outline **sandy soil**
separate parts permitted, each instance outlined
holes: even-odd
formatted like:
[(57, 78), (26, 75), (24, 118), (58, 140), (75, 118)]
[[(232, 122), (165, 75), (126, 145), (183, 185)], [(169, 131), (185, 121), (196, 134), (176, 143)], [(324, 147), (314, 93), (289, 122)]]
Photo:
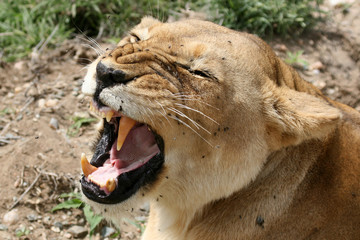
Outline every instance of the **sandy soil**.
[[(63, 43), (54, 50), (46, 50), (39, 54), (33, 54), (33, 59), (21, 61), (11, 64), (0, 62), (0, 160), (1, 164), (0, 179), (0, 225), (6, 226), (8, 230), (0, 230), (0, 239), (18, 239), (14, 231), (21, 226), (31, 231), (20, 239), (64, 239), (73, 238), (67, 231), (73, 224), (88, 227), (81, 210), (70, 210), (51, 213), (50, 211), (59, 201), (58, 197), (61, 193), (78, 192), (78, 181), (80, 177), (80, 154), (84, 152), (91, 157), (90, 146), (95, 135), (94, 123), (83, 126), (72, 136), (68, 134), (75, 116), (90, 118), (97, 117), (88, 111), (88, 101), (81, 93), (82, 78), (85, 74), (87, 59), (92, 60), (97, 56), (93, 51), (82, 45), (84, 41), (76, 39)], [(360, 3), (359, 1), (345, 11), (341, 8), (328, 5), (328, 9), (333, 13), (333, 18), (322, 25), (319, 29), (296, 40), (275, 40), (269, 41), (281, 58), (287, 58), (286, 51), (296, 52), (300, 50), (305, 51), (300, 58), (308, 63), (306, 67), (301, 64), (296, 64), (303, 77), (318, 87), (327, 95), (334, 99), (360, 110)], [(139, 239), (139, 228), (133, 226), (125, 220), (121, 230), (121, 239)], [(11, 224), (5, 223), (3, 217), (11, 206), (17, 210), (18, 219)], [(135, 210), (135, 215), (140, 216), (140, 220), (146, 219), (146, 210)], [(56, 222), (62, 222), (62, 229), (56, 229)], [(93, 239), (102, 239), (99, 233), (101, 227)], [(29, 215), (37, 215), (37, 220), (30, 220)], [(20, 197), (31, 186), (30, 190), (22, 198)], [(103, 222), (101, 226), (109, 225)]]

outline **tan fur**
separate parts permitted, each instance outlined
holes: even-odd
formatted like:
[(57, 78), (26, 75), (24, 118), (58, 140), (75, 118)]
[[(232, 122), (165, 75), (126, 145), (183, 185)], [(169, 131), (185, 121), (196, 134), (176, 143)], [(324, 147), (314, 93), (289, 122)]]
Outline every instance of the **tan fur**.
[[(143, 239), (148, 240), (273, 239), (360, 239), (360, 114), (351, 108), (328, 99), (317, 89), (302, 79), (294, 70), (279, 59), (267, 44), (253, 35), (236, 32), (209, 22), (190, 20), (172, 23), (162, 23), (147, 16), (118, 45), (116, 49), (108, 52), (91, 65), (83, 87), (83, 91), (91, 95), (95, 80), (94, 69), (99, 61), (108, 66), (123, 71), (130, 82), (105, 89), (100, 95), (100, 100), (113, 109), (121, 108), (124, 114), (138, 121), (148, 124), (165, 140), (165, 166), (154, 183), (144, 187), (124, 203), (113, 205), (103, 205), (88, 201), (96, 210), (118, 223), (124, 213), (144, 201), (150, 201), (150, 216)], [(205, 72), (209, 78), (197, 71)]]

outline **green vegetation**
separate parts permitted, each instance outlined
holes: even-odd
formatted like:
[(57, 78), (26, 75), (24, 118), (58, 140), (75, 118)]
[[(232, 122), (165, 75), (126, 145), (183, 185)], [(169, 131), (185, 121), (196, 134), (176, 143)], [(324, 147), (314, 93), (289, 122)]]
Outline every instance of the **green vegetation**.
[(146, 226), (146, 222), (144, 221), (137, 220), (133, 221), (129, 219), (125, 219), (126, 221), (137, 228), (141, 235), (144, 233)]
[(318, 7), (322, 0), (259, 0), (255, 1), (251, 0), (225, 0), (224, 3), (225, 9), (231, 9), (224, 17), (224, 25), (232, 28), (246, 30), (250, 32), (255, 33), (262, 37), (267, 35), (278, 34), (284, 36), (290, 35), (290, 36), (299, 34), (305, 30), (312, 27), (321, 19), (313, 15), (317, 12), (318, 16), (321, 12)]
[(30, 230), (23, 226), (24, 227), (21, 227), (17, 229), (16, 230), (15, 232), (16, 236), (20, 238), (20, 237), (28, 235), (30, 232)]
[(68, 198), (65, 201), (57, 205), (51, 210), (52, 212), (63, 209), (82, 208), (86, 221), (89, 223), (90, 227), (90, 235), (91, 237), (94, 233), (95, 229), (100, 223), (103, 219), (100, 215), (96, 215), (91, 209), (89, 205), (85, 204), (81, 199), (81, 194), (77, 193), (65, 193), (58, 196), (63, 199)]
[(176, 19), (185, 16), (184, 10), (188, 7), (194, 11), (204, 13), (209, 20), (234, 29), (245, 30), (263, 36), (275, 34), (285, 35), (293, 35), (312, 27), (319, 19), (313, 15), (320, 12), (316, 7), (322, 0), (223, 0), (191, 0), (187, 1), (145, 0), (132, 1), (128, 0), (76, 0), (72, 1), (64, 0), (2, 0), (0, 4), (0, 57), (6, 61), (12, 61), (29, 55), (34, 49), (41, 50), (42, 45), (53, 46), (72, 36), (84, 32), (87, 36), (98, 37), (108, 37), (118, 39), (132, 26), (139, 22), (142, 16), (151, 15), (164, 21), (170, 16)]
[(86, 125), (92, 122), (98, 121), (97, 120), (96, 118), (92, 118), (76, 116), (72, 118), (72, 120), (74, 123), (68, 128), (67, 133), (68, 136), (72, 137), (76, 136), (79, 132), (80, 128), (84, 125)]
[(287, 51), (287, 56), (284, 60), (287, 64), (292, 65), (294, 67), (302, 66), (300, 67), (306, 69), (307, 69), (309, 65), (309, 63), (303, 59), (301, 57), (304, 51), (303, 50), (299, 50), (299, 51), (293, 53), (289, 51)]

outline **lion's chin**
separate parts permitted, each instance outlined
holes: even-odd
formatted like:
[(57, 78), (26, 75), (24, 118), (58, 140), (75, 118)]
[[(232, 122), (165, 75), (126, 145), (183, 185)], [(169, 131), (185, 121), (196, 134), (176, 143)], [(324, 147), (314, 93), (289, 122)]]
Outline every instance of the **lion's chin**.
[(80, 182), (84, 195), (91, 200), (99, 203), (108, 204), (114, 204), (119, 203), (129, 198), (134, 194), (142, 187), (153, 182), (161, 170), (164, 162), (164, 143), (162, 138), (150, 129), (148, 125), (136, 122), (133, 126), (129, 128), (120, 150), (118, 146), (118, 137), (121, 133), (120, 127), (121, 127), (120, 119), (126, 116), (117, 116), (108, 121), (104, 121), (104, 127), (97, 142), (94, 154), (89, 164), (86, 157), (82, 157), (82, 166), (84, 174)]

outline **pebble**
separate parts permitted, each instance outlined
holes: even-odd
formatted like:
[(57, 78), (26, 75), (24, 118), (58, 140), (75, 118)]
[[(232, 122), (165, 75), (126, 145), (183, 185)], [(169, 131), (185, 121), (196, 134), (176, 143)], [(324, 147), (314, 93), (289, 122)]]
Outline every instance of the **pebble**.
[(282, 44), (276, 44), (274, 47), (274, 49), (279, 51), (284, 52), (288, 51), (288, 47), (287, 49), (286, 45)]
[(45, 107), (53, 107), (57, 106), (57, 105), (59, 101), (58, 99), (50, 99), (45, 102)]
[(12, 225), (10, 224), (14, 224), (19, 221), (19, 218), (18, 209), (14, 209), (6, 213), (3, 217), (3, 222)]
[(5, 225), (3, 224), (0, 224), (0, 231), (5, 231), (9, 228)]
[(83, 225), (81, 226), (85, 225), (85, 221), (84, 218), (81, 218), (78, 220), (78, 224)]
[(21, 92), (23, 89), (23, 87), (21, 86), (17, 86), (19, 87), (15, 87), (14, 92), (17, 93)]
[(57, 221), (57, 222), (54, 223), (54, 227), (56, 227), (60, 229), (61, 231), (63, 228), (63, 224), (62, 223)]
[(38, 153), (37, 156), (38, 159), (43, 161), (46, 160), (46, 156), (42, 153)]
[(39, 99), (38, 102), (38, 107), (42, 109), (43, 108), (45, 107), (45, 103), (46, 103), (45, 99), (41, 98), (43, 99)]
[(26, 70), (27, 66), (27, 65), (26, 61), (19, 61), (14, 64), (14, 69), (15, 69), (20, 72), (24, 72)]
[(43, 223), (47, 225), (51, 225), (51, 217), (49, 216), (45, 216), (43, 219)]
[(72, 237), (73, 236), (69, 233), (64, 233), (64, 237), (68, 239), (71, 239)]
[(101, 236), (104, 237), (109, 237), (115, 233), (116, 233), (116, 230), (110, 227), (106, 226), (102, 228), (101, 231)]
[(60, 228), (53, 226), (49, 229), (52, 229), (50, 230), (56, 233), (60, 233), (61, 229), (60, 231)]
[(59, 124), (57, 119), (52, 117), (50, 120), (49, 124), (51, 128), (56, 130), (59, 129)]
[(27, 214), (27, 219), (31, 222), (33, 222), (37, 220), (38, 218), (38, 216), (34, 214), (29, 214), (28, 216)]
[(68, 230), (68, 231), (73, 237), (78, 238), (82, 238), (86, 236), (88, 232), (86, 228), (85, 228), (81, 226), (75, 225), (71, 227)]
[(309, 66), (309, 70), (321, 70), (325, 68), (325, 67), (322, 62), (318, 61), (317, 61), (313, 63)]

